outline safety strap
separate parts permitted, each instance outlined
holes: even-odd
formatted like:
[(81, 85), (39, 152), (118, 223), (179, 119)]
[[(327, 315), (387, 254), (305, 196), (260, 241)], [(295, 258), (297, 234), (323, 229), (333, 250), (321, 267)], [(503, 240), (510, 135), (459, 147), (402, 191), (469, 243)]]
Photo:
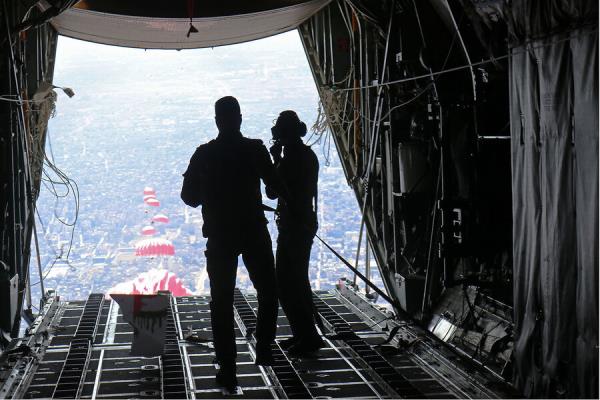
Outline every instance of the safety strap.
[(342, 256), (325, 241), (318, 235), (315, 235), (334, 255), (362, 280), (385, 300), (392, 305), (400, 308), (398, 304), (365, 276), (357, 269), (353, 266)]
[[(342, 256), (317, 234), (314, 236), (325, 245), (334, 255), (372, 289), (378, 294), (385, 300), (393, 306), (399, 309), (402, 309), (396, 301), (395, 301), (373, 283), (356, 268), (352, 265)], [(262, 204), (262, 207), (264, 211), (276, 212), (276, 210), (269, 206)]]
[(385, 345), (391, 342), (393, 339), (397, 334), (401, 327), (400, 325), (397, 325), (390, 331), (388, 336), (386, 340), (376, 345), (378, 347)]

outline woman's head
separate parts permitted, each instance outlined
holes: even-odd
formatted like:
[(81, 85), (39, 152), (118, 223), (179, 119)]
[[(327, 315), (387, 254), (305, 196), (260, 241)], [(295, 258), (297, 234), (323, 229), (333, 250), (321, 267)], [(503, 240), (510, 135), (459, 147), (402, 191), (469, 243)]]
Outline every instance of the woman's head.
[(301, 121), (295, 112), (291, 110), (287, 110), (280, 113), (275, 125), (272, 129), (273, 139), (280, 140), (285, 143), (285, 142), (294, 141), (306, 135), (307, 129), (305, 123)]

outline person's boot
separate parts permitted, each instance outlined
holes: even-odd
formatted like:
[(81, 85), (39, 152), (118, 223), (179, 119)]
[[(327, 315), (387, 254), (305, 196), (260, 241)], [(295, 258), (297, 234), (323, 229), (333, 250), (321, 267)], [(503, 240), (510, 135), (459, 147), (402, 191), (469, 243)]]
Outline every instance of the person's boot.
[(256, 355), (255, 364), (257, 365), (270, 366), (274, 364), (274, 359), (272, 353), (271, 344), (267, 344), (257, 343), (256, 350)]
[(236, 374), (236, 369), (235, 364), (228, 364), (230, 363), (221, 365), (216, 375), (216, 381), (217, 385), (223, 388), (232, 393), (236, 392), (238, 384)]
[(298, 339), (294, 337), (292, 337), (279, 341), (279, 345), (283, 350), (287, 350), (291, 347), (298, 342)]
[(307, 356), (311, 355), (320, 349), (326, 346), (325, 342), (318, 336), (311, 339), (302, 339), (290, 347), (288, 351), (288, 355), (292, 357), (300, 357)]

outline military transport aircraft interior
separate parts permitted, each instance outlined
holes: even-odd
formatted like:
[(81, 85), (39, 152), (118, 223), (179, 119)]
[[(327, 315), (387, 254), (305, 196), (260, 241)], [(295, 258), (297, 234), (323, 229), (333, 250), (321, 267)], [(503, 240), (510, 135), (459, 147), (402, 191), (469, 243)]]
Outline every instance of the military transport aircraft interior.
[[(181, 398), (599, 398), (598, 189), (598, 2), (594, 0), (233, 0), (217, 2), (194, 0), (0, 0), (0, 398)], [(42, 187), (57, 180), (76, 191), (76, 183), (54, 166), (48, 126), (50, 118), (69, 103), (56, 104), (57, 96), (77, 97), (77, 90), (55, 80), (58, 41), (64, 39), (159, 52), (188, 51), (251, 43), (281, 34), (298, 35), (320, 108), (317, 124), (284, 107), (269, 117), (270, 141), (260, 141), (244, 130), (246, 104), (233, 93), (205, 93), (214, 140), (188, 151), (175, 197), (181, 217), (164, 211), (160, 189), (140, 184), (138, 208), (147, 220), (135, 228), (137, 238), (119, 249), (121, 255), (98, 267), (93, 255), (83, 262), (108, 274), (119, 274), (119, 265), (133, 259), (160, 267), (147, 273), (157, 284), (120, 287), (120, 291), (93, 290), (62, 293), (44, 280), (49, 267), (40, 261), (39, 242), (45, 233), (37, 214)], [(315, 128), (328, 137), (343, 175), (330, 190), (349, 190), (358, 224), (351, 258), (327, 235), (317, 194), (318, 162), (309, 145)], [(193, 256), (206, 263), (206, 292), (190, 290), (165, 267), (179, 254), (171, 232), (185, 232)], [(342, 273), (329, 288), (316, 287), (311, 246), (318, 246)], [(234, 287), (237, 256), (249, 273), (247, 288)], [(56, 256), (70, 275), (67, 255)], [(88, 232), (102, 228), (77, 220)], [(32, 289), (41, 291), (39, 302), (31, 300)], [(94, 85), (103, 85), (102, 77), (93, 75)], [(66, 140), (77, 132), (63, 129)]]

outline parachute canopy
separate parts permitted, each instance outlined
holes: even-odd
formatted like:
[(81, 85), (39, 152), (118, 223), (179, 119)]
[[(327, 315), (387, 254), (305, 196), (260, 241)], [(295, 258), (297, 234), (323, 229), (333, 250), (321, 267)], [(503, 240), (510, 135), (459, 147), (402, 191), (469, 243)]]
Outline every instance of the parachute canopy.
[(160, 206), (160, 201), (153, 197), (145, 200), (145, 203), (150, 206), (156, 207)]
[(158, 213), (160, 214), (156, 214), (152, 219), (153, 222), (169, 223), (169, 219), (168, 216)]
[(144, 190), (143, 194), (146, 195), (154, 195), (156, 194), (154, 189), (151, 187), (148, 186), (144, 188)]
[(141, 233), (143, 235), (149, 235), (147, 236), (153, 235), (156, 233), (156, 229), (152, 226), (149, 225), (142, 228)]
[(156, 195), (153, 194), (143, 195), (143, 200), (145, 201), (152, 198), (156, 199)]
[(139, 275), (130, 281), (120, 283), (108, 290), (106, 294), (154, 294), (161, 290), (169, 290), (175, 296), (189, 296), (194, 294), (185, 287), (179, 278), (173, 273), (162, 269), (152, 269)]
[(172, 242), (166, 239), (162, 238), (150, 238), (139, 241), (135, 246), (136, 252), (136, 256), (169, 256), (174, 255), (175, 251)]

